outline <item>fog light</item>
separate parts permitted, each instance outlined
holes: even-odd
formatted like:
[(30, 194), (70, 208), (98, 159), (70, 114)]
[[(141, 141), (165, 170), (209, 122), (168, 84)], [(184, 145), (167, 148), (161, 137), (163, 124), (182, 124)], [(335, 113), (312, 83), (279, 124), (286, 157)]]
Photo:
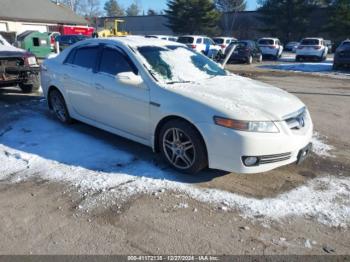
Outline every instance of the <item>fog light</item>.
[(243, 160), (244, 164), (249, 167), (249, 166), (253, 166), (257, 165), (259, 160), (258, 157), (244, 157)]

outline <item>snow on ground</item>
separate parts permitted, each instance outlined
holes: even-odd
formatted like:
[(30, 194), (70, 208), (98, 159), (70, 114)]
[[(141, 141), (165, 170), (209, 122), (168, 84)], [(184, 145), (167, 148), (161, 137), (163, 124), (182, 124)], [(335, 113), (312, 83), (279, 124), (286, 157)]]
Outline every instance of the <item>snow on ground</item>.
[(329, 152), (335, 149), (334, 148), (334, 147), (330, 145), (326, 144), (323, 140), (326, 139), (319, 134), (320, 133), (315, 132), (315, 133), (312, 140), (313, 146), (313, 152), (316, 154), (320, 156), (327, 157), (335, 157)]
[(131, 153), (117, 148), (109, 143), (71, 127), (66, 127), (39, 112), (33, 112), (25, 115), (9, 127), (2, 127), (0, 131), (0, 179), (5, 179), (14, 183), (33, 178), (40, 178), (51, 181), (66, 183), (77, 188), (84, 196), (89, 195), (79, 208), (88, 209), (101, 205), (101, 201), (109, 202), (122, 201), (141, 193), (163, 192), (165, 190), (170, 190), (185, 194), (199, 201), (216, 205), (222, 210), (238, 210), (243, 216), (251, 218), (258, 217), (267, 221), (297, 216), (311, 217), (326, 225), (348, 227), (350, 226), (350, 178), (331, 175), (311, 180), (306, 184), (276, 197), (272, 198), (257, 199), (219, 190), (199, 188), (194, 185), (182, 182), (177, 173), (170, 170), (163, 170), (156, 166), (150, 161), (138, 159)]
[(337, 78), (350, 78), (350, 71), (334, 71), (332, 67), (332, 62), (328, 61), (324, 62), (319, 62), (311, 63), (313, 62), (303, 63), (280, 63), (268, 65), (262, 65), (258, 67), (263, 68), (277, 70), (289, 71), (298, 72), (310, 73), (320, 75), (325, 75)]

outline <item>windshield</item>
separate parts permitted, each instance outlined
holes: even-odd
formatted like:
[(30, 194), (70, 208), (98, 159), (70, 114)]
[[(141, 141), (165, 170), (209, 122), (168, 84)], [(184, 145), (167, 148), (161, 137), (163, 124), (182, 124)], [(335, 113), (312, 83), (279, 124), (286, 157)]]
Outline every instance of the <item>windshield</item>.
[(343, 42), (341, 46), (341, 47), (345, 47), (349, 48), (350, 46), (350, 42)]
[(263, 40), (259, 40), (259, 45), (274, 45), (274, 40), (270, 39), (261, 39)]
[(192, 44), (194, 42), (194, 38), (192, 37), (179, 37), (178, 41), (179, 43), (188, 44)]
[(319, 40), (317, 39), (304, 39), (303, 41), (302, 39), (301, 45), (319, 45)]
[(219, 38), (215, 38), (213, 39), (215, 43), (219, 45), (224, 43), (224, 39)]
[(163, 47), (155, 46), (138, 47), (138, 51), (151, 67), (152, 71), (156, 78), (170, 84), (172, 83), (185, 82), (190, 82), (198, 80), (211, 78), (217, 76), (223, 76), (227, 74), (220, 66), (202, 54), (195, 52), (185, 47), (179, 46), (165, 46)]

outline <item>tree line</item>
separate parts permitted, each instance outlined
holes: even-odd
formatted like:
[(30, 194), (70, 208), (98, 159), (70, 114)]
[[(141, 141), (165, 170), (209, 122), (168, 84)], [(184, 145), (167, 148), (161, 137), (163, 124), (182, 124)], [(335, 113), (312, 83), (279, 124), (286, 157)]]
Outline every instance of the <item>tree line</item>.
[[(350, 37), (350, 0), (258, 0), (258, 18), (262, 23), (262, 27), (257, 29), (269, 35), (278, 37), (285, 41), (298, 40), (307, 33), (312, 25), (311, 20), (324, 20), (325, 24), (318, 33), (327, 32), (332, 36), (334, 40), (340, 40)], [(246, 10), (246, 0), (167, 0), (167, 8), (164, 12), (169, 21), (167, 25), (175, 34), (198, 34), (215, 35), (223, 33), (220, 24), (224, 23), (226, 28), (234, 28), (235, 13)], [(76, 12), (90, 18), (104, 15), (109, 16), (136, 16), (141, 14), (141, 9), (140, 5), (136, 0), (125, 8), (121, 6), (117, 0), (107, 0), (104, 5), (104, 13), (101, 9), (101, 0), (53, 0), (64, 3), (70, 7)], [(322, 8), (326, 11), (326, 17), (311, 17), (315, 10)], [(147, 11), (147, 15), (152, 15), (161, 14), (151, 9)], [(230, 16), (224, 15), (228, 13), (232, 14)]]

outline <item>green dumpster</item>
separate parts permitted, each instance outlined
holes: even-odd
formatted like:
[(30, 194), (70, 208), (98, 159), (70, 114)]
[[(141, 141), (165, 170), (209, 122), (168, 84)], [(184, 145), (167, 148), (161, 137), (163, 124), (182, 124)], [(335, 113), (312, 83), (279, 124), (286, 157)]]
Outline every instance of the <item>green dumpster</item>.
[(51, 52), (51, 47), (50, 38), (48, 34), (46, 33), (42, 33), (35, 31), (26, 31), (17, 36), (17, 42), (19, 42), (19, 46), (23, 49), (27, 50), (34, 54), (36, 57), (40, 58), (44, 58), (48, 56)]

